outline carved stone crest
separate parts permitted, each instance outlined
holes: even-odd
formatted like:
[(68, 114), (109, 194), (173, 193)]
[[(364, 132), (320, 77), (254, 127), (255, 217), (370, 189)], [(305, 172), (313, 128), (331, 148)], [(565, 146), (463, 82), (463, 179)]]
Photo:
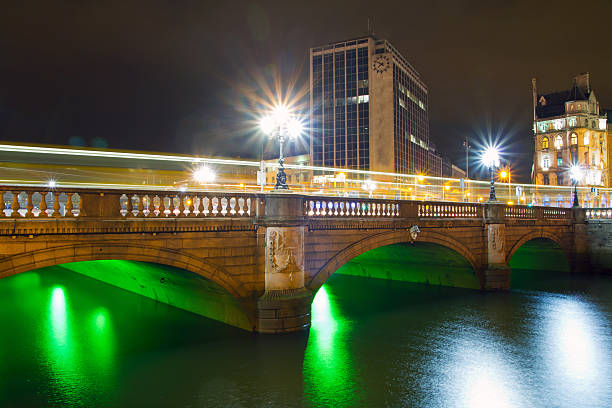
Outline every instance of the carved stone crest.
[(303, 286), (304, 279), (303, 272), (303, 230), (294, 228), (278, 227), (270, 227), (267, 229), (266, 256), (266, 281), (267, 287), (272, 286), (276, 289), (280, 288), (284, 289)]
[(409, 230), (411, 239), (411, 243), (413, 243), (417, 238), (417, 237), (420, 232), (420, 230), (418, 226), (417, 225), (413, 225)]

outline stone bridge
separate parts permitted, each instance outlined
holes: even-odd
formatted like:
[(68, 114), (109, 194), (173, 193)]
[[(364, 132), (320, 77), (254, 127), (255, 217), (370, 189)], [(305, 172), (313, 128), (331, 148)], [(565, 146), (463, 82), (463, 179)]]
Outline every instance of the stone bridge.
[[(182, 270), (183, 275), (154, 276), (145, 284), (135, 276), (121, 278), (102, 271), (89, 272), (90, 276), (183, 308), (207, 315), (199, 309), (198, 302), (214, 312), (208, 316), (245, 329), (265, 333), (290, 332), (310, 325), (310, 305), (314, 294), (336, 270), (356, 256), (383, 246), (416, 241), (437, 244), (451, 249), (465, 258), (473, 268), (483, 290), (504, 290), (509, 288), (510, 273), (508, 262), (516, 250), (529, 240), (544, 237), (556, 242), (566, 254), (572, 271), (588, 270), (590, 261), (585, 210), (577, 209), (462, 203), (405, 201), (304, 196), (296, 194), (250, 194), (166, 191), (69, 190), (59, 189), (42, 191), (33, 188), (5, 187), (0, 189), (0, 278), (41, 268), (87, 261), (116, 260), (155, 263)], [(212, 281), (229, 303), (212, 305), (206, 298), (211, 292), (195, 290), (186, 301), (181, 301), (181, 290), (198, 287), (201, 281)], [(122, 273), (131, 274), (131, 268), (124, 268)]]

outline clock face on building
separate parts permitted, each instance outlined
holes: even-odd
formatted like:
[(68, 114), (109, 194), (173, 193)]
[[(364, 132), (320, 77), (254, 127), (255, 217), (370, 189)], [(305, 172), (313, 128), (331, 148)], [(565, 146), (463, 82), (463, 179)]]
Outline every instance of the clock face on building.
[(388, 56), (386, 55), (378, 55), (373, 61), (373, 68), (377, 73), (381, 74), (387, 70), (390, 66), (390, 60)]

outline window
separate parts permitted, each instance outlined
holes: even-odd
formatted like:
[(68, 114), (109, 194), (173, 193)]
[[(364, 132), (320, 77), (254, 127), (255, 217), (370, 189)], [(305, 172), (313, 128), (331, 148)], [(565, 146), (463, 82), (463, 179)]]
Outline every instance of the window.
[(597, 128), (596, 123), (595, 121), (592, 121), (592, 128), (595, 129)]
[(549, 174), (544, 174), (543, 177), (543, 184), (545, 185), (549, 185), (550, 183), (549, 178)]
[(542, 164), (542, 168), (547, 171), (550, 166), (550, 161), (547, 155), (543, 159)]
[(563, 160), (562, 155), (561, 153), (557, 153), (556, 164), (557, 162), (557, 167), (561, 167), (563, 164)]
[(542, 140), (542, 149), (548, 149), (549, 147), (549, 141), (548, 137), (543, 137)]
[(586, 132), (584, 136), (584, 145), (587, 146), (588, 146), (590, 142), (589, 137), (590, 136), (589, 132)]
[(573, 145), (577, 145), (578, 143), (578, 139), (576, 134), (574, 133), (572, 133), (570, 139), (570, 144)]
[(561, 149), (563, 147), (563, 143), (562, 138), (560, 135), (557, 135), (555, 139), (555, 140), (554, 144), (556, 149)]
[(564, 185), (564, 178), (563, 174), (558, 174), (557, 177), (557, 185), (562, 186), (560, 185)]

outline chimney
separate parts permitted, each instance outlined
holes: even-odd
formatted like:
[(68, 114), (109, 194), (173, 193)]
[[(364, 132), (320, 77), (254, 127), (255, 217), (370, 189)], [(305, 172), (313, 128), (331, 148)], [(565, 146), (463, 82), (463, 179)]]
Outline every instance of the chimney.
[(537, 119), (536, 111), (537, 103), (537, 93), (536, 78), (532, 78), (532, 88), (533, 108), (533, 117), (534, 123)]
[(590, 76), (588, 72), (584, 73), (581, 73), (574, 78), (576, 85), (582, 90), (585, 95), (587, 95), (591, 92), (590, 83)]

